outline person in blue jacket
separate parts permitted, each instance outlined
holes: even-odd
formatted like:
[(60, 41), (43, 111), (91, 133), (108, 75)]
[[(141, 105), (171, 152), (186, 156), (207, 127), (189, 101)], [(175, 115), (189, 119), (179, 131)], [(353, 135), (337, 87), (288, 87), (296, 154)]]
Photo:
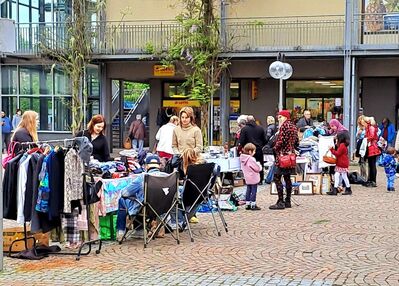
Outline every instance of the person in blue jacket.
[(2, 135), (2, 150), (7, 150), (10, 143), (11, 134), (12, 128), (11, 121), (6, 115), (4, 111), (1, 111), (1, 117)]
[(382, 121), (381, 125), (380, 123), (379, 129), (381, 130), (381, 135), (387, 142), (389, 147), (390, 146), (394, 146), (396, 133), (394, 125), (392, 124), (388, 118), (384, 118)]

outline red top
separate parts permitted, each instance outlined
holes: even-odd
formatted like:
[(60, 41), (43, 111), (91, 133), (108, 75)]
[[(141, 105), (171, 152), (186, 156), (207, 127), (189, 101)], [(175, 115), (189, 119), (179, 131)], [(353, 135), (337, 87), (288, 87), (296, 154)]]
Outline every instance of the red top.
[(336, 150), (332, 148), (330, 149), (332, 154), (335, 156), (336, 156), (336, 166), (342, 168), (349, 168), (349, 163), (348, 150), (347, 146), (343, 143), (341, 143), (338, 148), (337, 150)]

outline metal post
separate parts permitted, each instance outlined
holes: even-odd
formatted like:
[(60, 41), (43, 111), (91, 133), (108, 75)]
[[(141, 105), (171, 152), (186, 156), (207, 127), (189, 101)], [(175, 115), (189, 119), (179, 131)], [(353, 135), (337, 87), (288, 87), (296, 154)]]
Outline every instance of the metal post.
[(279, 100), (278, 107), (279, 111), (283, 110), (283, 80), (281, 77), (279, 80)]
[(352, 60), (351, 73), (351, 106), (350, 123), (349, 127), (350, 135), (350, 144), (349, 148), (350, 154), (353, 154), (356, 149), (356, 133), (357, 127), (358, 105), (358, 83), (356, 59), (353, 56)]
[(222, 143), (229, 142), (230, 132), (229, 124), (230, 110), (230, 78), (226, 70), (222, 74), (220, 89), (220, 123), (221, 135)]
[(119, 82), (119, 146), (122, 146), (123, 148), (123, 142), (125, 128), (124, 119), (125, 121), (124, 114), (124, 96), (125, 92), (124, 87), (124, 82), (125, 81), (121, 80)]
[[(2, 185), (3, 177), (3, 168), (4, 167), (0, 166), (0, 271), (3, 271), (3, 183)], [(2, 106), (2, 66), (0, 63), (0, 111), (1, 111), (3, 107)], [(2, 134), (2, 127), (0, 124), (0, 143), (2, 148), (3, 141)], [(0, 156), (0, 162), (2, 162), (2, 158), (3, 152), (1, 148)]]
[(348, 128), (350, 124), (350, 114), (351, 92), (351, 63), (352, 33), (351, 29), (352, 25), (353, 13), (353, 0), (346, 0), (345, 28), (345, 38), (344, 61), (344, 103), (343, 101), (344, 106), (343, 121), (344, 125)]

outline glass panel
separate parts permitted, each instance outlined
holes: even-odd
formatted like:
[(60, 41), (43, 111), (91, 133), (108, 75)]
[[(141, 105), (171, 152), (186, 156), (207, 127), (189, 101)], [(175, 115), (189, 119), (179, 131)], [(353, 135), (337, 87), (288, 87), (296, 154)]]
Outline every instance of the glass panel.
[(307, 101), (307, 109), (310, 110), (312, 119), (316, 119), (318, 120), (323, 117), (322, 108), (322, 98), (308, 98)]
[(183, 99), (188, 98), (188, 94), (187, 90), (183, 87), (182, 88), (182, 83), (164, 83), (164, 97), (169, 98), (176, 98)]
[(9, 4), (7, 0), (5, 0), (5, 1), (1, 3), (0, 8), (0, 17), (4, 18), (8, 18), (8, 6)]
[(38, 23), (39, 21), (39, 9), (35, 8), (31, 8), (31, 22), (34, 23)]
[(53, 70), (55, 71), (54, 75), (54, 78), (55, 94), (66, 95), (71, 95), (71, 84), (69, 78), (66, 73), (65, 73), (61, 70), (58, 68)]
[[(12, 5), (11, 16), (11, 20), (12, 19), (16, 21), (17, 21), (17, 7), (15, 2), (13, 0)], [(9, 17), (10, 19), (10, 14)]]
[[(89, 99), (88, 102), (86, 110), (86, 118), (87, 122), (89, 122), (91, 118), (95, 115), (99, 114), (100, 112), (100, 107), (99, 100), (94, 99), (96, 100)], [(109, 122), (108, 124), (110, 124)]]
[(21, 66), (20, 71), (20, 94), (32, 95), (34, 94), (38, 95), (39, 94), (52, 94), (52, 80), (50, 70), (43, 66), (24, 66), (26, 67)]
[(2, 99), (2, 111), (4, 111), (8, 117), (12, 120), (12, 116), (15, 114), (17, 107), (17, 97), (15, 96), (2, 96), (1, 101)]
[(343, 94), (343, 80), (323, 80), (305, 81), (287, 81), (286, 92), (288, 94)]
[(45, 0), (44, 9), (45, 20), (43, 21), (47, 22), (51, 22), (53, 21), (52, 18), (52, 0)]
[(51, 130), (52, 128), (52, 98), (50, 97), (20, 97), (19, 103), (20, 109), (24, 110), (22, 111), (28, 110), (32, 110), (36, 111), (39, 115), (39, 130)]
[[(29, 7), (20, 4), (19, 7), (19, 22), (22, 23), (30, 23), (30, 15)], [(21, 4), (21, 1), (20, 2)]]
[(19, 1), (20, 4), (24, 4), (29, 5), (29, 1), (31, 0), (19, 0)]
[(17, 67), (15, 66), (2, 66), (2, 94), (17, 94), (17, 83), (18, 79), (17, 74)]
[(70, 106), (71, 106), (71, 98), (67, 97), (55, 97), (54, 100), (54, 106), (55, 104), (54, 111), (54, 130), (57, 131), (69, 131), (71, 130), (72, 118), (72, 114)]
[(91, 68), (87, 68), (87, 82), (88, 96), (95, 97), (99, 97), (100, 93), (99, 82), (99, 77), (98, 70), (99, 69), (90, 67)]
[(298, 119), (303, 116), (302, 115), (303, 111), (306, 107), (306, 99), (304, 98), (287, 98), (286, 101), (286, 108), (292, 112), (293, 118), (294, 120)]

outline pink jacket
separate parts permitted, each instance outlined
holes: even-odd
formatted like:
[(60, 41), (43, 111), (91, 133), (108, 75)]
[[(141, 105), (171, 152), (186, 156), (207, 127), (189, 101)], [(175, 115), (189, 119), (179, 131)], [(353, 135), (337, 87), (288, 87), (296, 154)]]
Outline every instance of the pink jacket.
[(256, 162), (255, 158), (249, 155), (245, 154), (241, 154), (240, 157), (241, 168), (243, 172), (245, 181), (247, 185), (251, 185), (258, 184), (260, 181), (260, 176), (259, 172), (261, 171), (261, 167), (259, 163), (257, 162)]

